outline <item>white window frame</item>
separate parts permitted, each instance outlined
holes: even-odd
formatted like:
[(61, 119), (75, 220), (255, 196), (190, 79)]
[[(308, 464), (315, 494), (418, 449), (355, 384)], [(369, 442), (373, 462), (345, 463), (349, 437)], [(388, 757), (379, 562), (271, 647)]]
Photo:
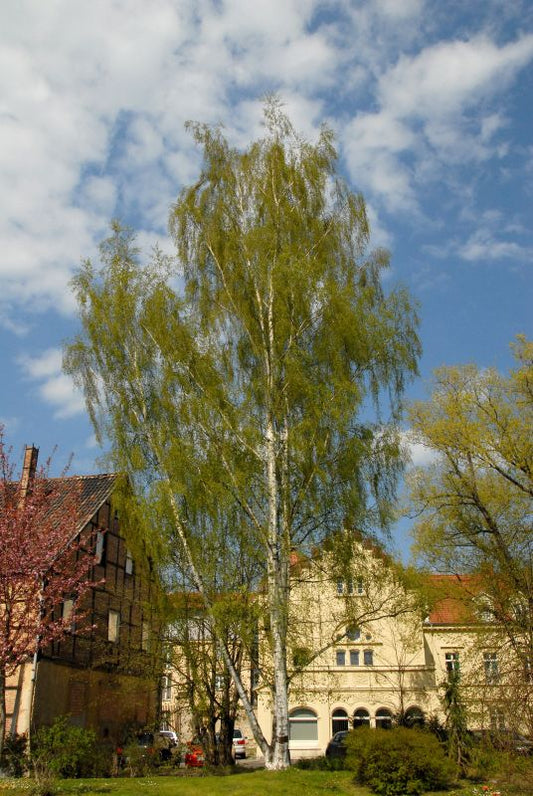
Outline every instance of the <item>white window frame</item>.
[(445, 668), (449, 678), (453, 672), (458, 672), (460, 668), (460, 660), (459, 653), (455, 651), (445, 653)]
[[(298, 708), (291, 711), (289, 715), (289, 748), (318, 748), (318, 717), (314, 710), (307, 708)], [(292, 737), (295, 728), (305, 724), (309, 726), (314, 725), (314, 737), (301, 739)]]
[(129, 549), (126, 549), (125, 564), (125, 574), (132, 575), (134, 568), (134, 561), (132, 553)]
[(347, 711), (341, 708), (338, 708), (333, 711), (331, 716), (332, 736), (341, 731), (348, 731), (350, 728), (350, 720)]
[(485, 678), (485, 682), (490, 685), (498, 684), (500, 680), (499, 664), (497, 652), (490, 651), (492, 652), (484, 652), (483, 655)]

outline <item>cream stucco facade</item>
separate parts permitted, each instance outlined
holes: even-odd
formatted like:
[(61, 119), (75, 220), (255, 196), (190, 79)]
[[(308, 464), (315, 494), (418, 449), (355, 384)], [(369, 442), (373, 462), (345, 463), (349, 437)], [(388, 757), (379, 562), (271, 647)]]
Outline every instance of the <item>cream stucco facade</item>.
[[(510, 651), (503, 631), (486, 620), (462, 579), (451, 576), (421, 577), (419, 573), (406, 573), (376, 547), (357, 543), (355, 551), (344, 562), (326, 554), (293, 561), (290, 597), (289, 645), (290, 687), (290, 750), (292, 759), (322, 755), (332, 735), (339, 730), (365, 724), (373, 728), (387, 727), (401, 719), (408, 724), (431, 720), (445, 723), (443, 696), (451, 672), (460, 668), (461, 693), (466, 705), (470, 729), (489, 728), (504, 724), (510, 729), (532, 732), (533, 677), (526, 677)], [(272, 682), (267, 626), (259, 627), (259, 663), (255, 690), (257, 717), (265, 735), (270, 741), (272, 714), (268, 682)], [(186, 731), (186, 708), (179, 716), (169, 687), (164, 707), (173, 724)], [(244, 714), (237, 724), (251, 738)]]

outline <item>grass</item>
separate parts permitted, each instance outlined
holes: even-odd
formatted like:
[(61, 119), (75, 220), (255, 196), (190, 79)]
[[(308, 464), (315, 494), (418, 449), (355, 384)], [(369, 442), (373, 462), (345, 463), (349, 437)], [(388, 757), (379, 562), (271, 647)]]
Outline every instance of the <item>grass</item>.
[[(58, 783), (58, 796), (98, 796), (105, 794), (120, 796), (265, 796), (295, 796), (325, 796), (335, 794), (339, 796), (369, 796), (369, 791), (365, 788), (358, 788), (352, 784), (353, 773), (345, 771), (326, 772), (322, 771), (304, 771), (294, 768), (284, 772), (246, 771), (226, 776), (193, 775), (184, 777), (154, 777), (117, 779), (63, 780)], [(21, 780), (0, 781), (0, 796), (28, 796), (30, 782)]]
[[(140, 778), (61, 780), (57, 782), (57, 796), (173, 796), (274, 796), (333, 796), (372, 796), (367, 788), (355, 786), (352, 782), (354, 772), (307, 770), (293, 768), (283, 772), (267, 772), (263, 770), (247, 770), (237, 768), (236, 772), (225, 775), (211, 775), (206, 772), (185, 772), (180, 776), (151, 776)], [(502, 766), (497, 776), (488, 776), (494, 785), (489, 793), (496, 789), (504, 796), (533, 796), (533, 759), (514, 759), (507, 770)], [(26, 779), (0, 780), (0, 796), (29, 796), (33, 782)], [(463, 787), (454, 789), (445, 796), (469, 796), (483, 794), (481, 785), (469, 785), (463, 781)]]

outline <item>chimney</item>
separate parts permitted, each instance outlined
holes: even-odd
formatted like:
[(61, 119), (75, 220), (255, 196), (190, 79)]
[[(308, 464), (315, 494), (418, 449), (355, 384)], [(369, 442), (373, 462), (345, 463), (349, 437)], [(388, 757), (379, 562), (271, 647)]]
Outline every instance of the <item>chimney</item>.
[(39, 451), (40, 450), (33, 445), (29, 446), (27, 444), (25, 451), (23, 468), (20, 483), (20, 503), (23, 503), (31, 487), (31, 482), (32, 482), (36, 472)]

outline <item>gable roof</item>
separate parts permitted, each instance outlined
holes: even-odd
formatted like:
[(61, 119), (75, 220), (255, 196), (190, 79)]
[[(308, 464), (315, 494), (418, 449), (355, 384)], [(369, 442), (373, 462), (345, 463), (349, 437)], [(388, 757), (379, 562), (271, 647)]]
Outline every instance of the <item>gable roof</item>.
[(79, 476), (70, 476), (47, 479), (53, 489), (53, 498), (50, 510), (53, 515), (60, 515), (62, 508), (68, 505), (74, 505), (76, 509), (76, 532), (81, 531), (113, 492), (119, 478), (117, 473), (103, 474)]

